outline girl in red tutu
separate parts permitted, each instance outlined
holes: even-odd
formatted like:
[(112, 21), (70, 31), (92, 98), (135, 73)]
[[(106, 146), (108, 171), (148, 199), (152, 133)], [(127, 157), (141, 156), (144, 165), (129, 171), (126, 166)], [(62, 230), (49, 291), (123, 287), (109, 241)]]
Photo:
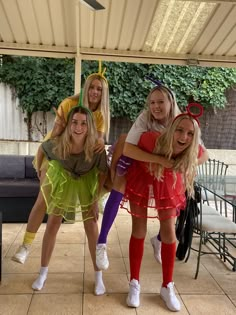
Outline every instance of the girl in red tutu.
[[(167, 306), (172, 311), (180, 311), (180, 303), (176, 296), (174, 291), (173, 274), (176, 249), (175, 220), (179, 214), (180, 210), (185, 208), (185, 190), (189, 196), (194, 196), (193, 184), (199, 157), (204, 150), (200, 145), (200, 130), (197, 118), (190, 111), (188, 105), (188, 112), (177, 116), (163, 133), (157, 132), (147, 132), (143, 133), (138, 144), (139, 148), (162, 157), (162, 159), (172, 163), (172, 168), (164, 168), (165, 163), (159, 164), (154, 164), (138, 161), (134, 161), (130, 167), (126, 176), (127, 182), (122, 207), (128, 210), (132, 215), (132, 233), (129, 246), (130, 272), (130, 288), (127, 300), (128, 307), (138, 307), (140, 303), (139, 299), (140, 291), (139, 276), (144, 246), (144, 241), (146, 234), (148, 217), (157, 217), (160, 221), (160, 231), (162, 243), (161, 250), (163, 281), (160, 292), (160, 294)], [(127, 203), (128, 199), (131, 204), (129, 209)]]

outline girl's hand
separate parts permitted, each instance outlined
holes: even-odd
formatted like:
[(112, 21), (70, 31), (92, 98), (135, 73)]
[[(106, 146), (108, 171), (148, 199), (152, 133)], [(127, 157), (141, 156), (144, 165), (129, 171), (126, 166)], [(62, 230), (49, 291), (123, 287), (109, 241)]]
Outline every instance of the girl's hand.
[(40, 182), (41, 172), (40, 170), (39, 170), (37, 170), (37, 176)]
[(64, 130), (66, 126), (66, 122), (63, 109), (61, 106), (61, 114), (59, 114), (58, 110), (54, 107), (53, 106), (53, 110), (56, 116), (55, 123), (56, 124), (63, 130)]
[(165, 168), (173, 168), (174, 166), (175, 160), (173, 159), (170, 160), (164, 157), (160, 156), (158, 156), (158, 162), (156, 163), (160, 164)]
[(100, 138), (97, 140), (97, 142), (94, 148), (94, 152), (97, 153), (102, 153), (105, 149), (105, 147), (104, 140)]

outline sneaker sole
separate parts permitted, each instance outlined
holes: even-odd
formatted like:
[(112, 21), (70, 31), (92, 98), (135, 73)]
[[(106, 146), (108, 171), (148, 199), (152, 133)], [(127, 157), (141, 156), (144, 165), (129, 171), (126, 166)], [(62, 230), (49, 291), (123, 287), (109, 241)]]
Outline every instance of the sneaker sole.
[(162, 295), (160, 294), (161, 299), (163, 300), (168, 309), (174, 312), (177, 312), (181, 310), (181, 307), (178, 309), (173, 308), (168, 306), (167, 303)]
[(19, 264), (24, 264), (26, 259), (24, 260), (22, 260), (14, 256), (11, 258), (11, 259), (16, 262), (21, 263)]
[(126, 302), (128, 306), (134, 308), (138, 308), (140, 305), (140, 303), (136, 305), (132, 304), (129, 300), (129, 298), (127, 298)]

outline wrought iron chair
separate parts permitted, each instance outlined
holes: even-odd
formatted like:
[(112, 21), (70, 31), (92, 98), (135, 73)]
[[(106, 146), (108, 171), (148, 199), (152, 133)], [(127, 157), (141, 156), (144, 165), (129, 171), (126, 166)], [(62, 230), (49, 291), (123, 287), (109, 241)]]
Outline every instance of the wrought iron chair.
[[(235, 250), (236, 246), (236, 224), (229, 219), (223, 216), (215, 209), (203, 203), (202, 199), (198, 205), (198, 209), (196, 212), (196, 207), (191, 211), (191, 215), (193, 235), (199, 236), (199, 244), (192, 246), (192, 240), (191, 244), (185, 263), (188, 259), (192, 250), (197, 252), (197, 265), (195, 275), (195, 279), (197, 279), (199, 271), (200, 263), (201, 256), (207, 254), (212, 254), (217, 256), (225, 262), (227, 262), (233, 266), (232, 270), (236, 272), (236, 255), (234, 255)], [(203, 188), (196, 184), (201, 191)], [(209, 249), (209, 243), (212, 246)], [(235, 248), (231, 252), (231, 248)], [(204, 248), (203, 245), (207, 245)]]
[[(219, 192), (223, 192), (222, 195), (224, 192), (225, 186), (224, 183), (224, 176), (225, 176), (227, 172), (228, 166), (227, 164), (221, 161), (214, 159), (208, 159), (208, 161), (198, 166), (197, 173), (198, 178), (208, 179), (212, 180), (212, 185), (214, 185), (214, 190)], [(215, 205), (215, 208), (220, 211), (221, 215), (222, 213), (223, 208), (222, 206), (224, 202), (225, 208), (225, 213), (227, 213), (227, 206), (225, 202), (220, 198), (203, 188), (202, 193), (203, 202), (206, 202), (208, 206), (210, 205), (210, 201), (214, 201)], [(218, 208), (218, 204), (219, 202), (219, 206)]]

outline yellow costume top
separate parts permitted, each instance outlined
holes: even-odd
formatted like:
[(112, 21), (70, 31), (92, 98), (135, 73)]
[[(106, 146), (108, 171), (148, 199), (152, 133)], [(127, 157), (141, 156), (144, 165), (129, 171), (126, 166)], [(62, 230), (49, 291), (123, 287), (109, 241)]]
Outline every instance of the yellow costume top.
[[(65, 118), (65, 120), (67, 120), (67, 116), (71, 109), (74, 107), (78, 104), (78, 99), (66, 98), (60, 104), (58, 108), (58, 113), (61, 117), (62, 113), (62, 107)], [(105, 133), (105, 127), (104, 120), (102, 114), (100, 110), (95, 110), (97, 111), (92, 112), (94, 121), (96, 128), (97, 131), (100, 132)], [(45, 136), (44, 141), (48, 140), (51, 136), (51, 132), (53, 131), (51, 131)]]

